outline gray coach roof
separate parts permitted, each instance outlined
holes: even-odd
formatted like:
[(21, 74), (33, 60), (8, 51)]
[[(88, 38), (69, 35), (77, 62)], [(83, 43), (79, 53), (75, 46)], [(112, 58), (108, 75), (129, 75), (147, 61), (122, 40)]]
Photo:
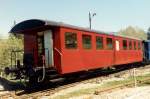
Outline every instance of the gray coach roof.
[(113, 35), (119, 36), (122, 37), (126, 37), (128, 38), (140, 40), (141, 39), (139, 39), (132, 37), (117, 35), (116, 34), (115, 32), (106, 32), (102, 31), (92, 30), (88, 28), (85, 28), (71, 25), (63, 23), (64, 22), (58, 22), (45, 20), (37, 19), (29, 19), (31, 20), (26, 20), (15, 25), (10, 31), (10, 33), (19, 33), (30, 30), (41, 28), (48, 26), (59, 27), (64, 27), (76, 29), (84, 31), (94, 32), (99, 33)]
[(64, 22), (59, 22), (51, 21), (36, 19), (30, 19), (32, 20), (27, 20), (19, 23), (14, 26), (10, 31), (10, 33), (18, 33), (23, 32), (27, 30), (30, 30), (36, 28), (47, 26), (63, 27), (71, 28), (81, 30), (95, 32), (107, 33), (105, 32), (92, 30), (88, 28), (85, 28), (71, 25), (63, 23)]

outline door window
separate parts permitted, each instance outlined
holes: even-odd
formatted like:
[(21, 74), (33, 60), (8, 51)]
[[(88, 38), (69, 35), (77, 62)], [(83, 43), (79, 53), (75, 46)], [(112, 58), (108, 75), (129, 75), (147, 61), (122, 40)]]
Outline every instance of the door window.
[(116, 51), (119, 51), (120, 49), (119, 42), (120, 41), (116, 40)]

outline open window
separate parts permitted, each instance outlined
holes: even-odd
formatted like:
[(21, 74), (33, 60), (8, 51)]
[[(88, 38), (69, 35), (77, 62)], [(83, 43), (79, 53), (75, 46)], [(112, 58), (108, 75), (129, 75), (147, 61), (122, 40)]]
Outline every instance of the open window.
[(103, 37), (96, 36), (96, 49), (100, 49), (98, 50), (103, 49)]
[(77, 34), (75, 33), (70, 32), (66, 32), (65, 35), (65, 47), (68, 49), (76, 49), (77, 47)]
[(134, 50), (138, 49), (136, 47), (136, 41), (134, 41)]
[(106, 42), (107, 46), (108, 51), (109, 50), (112, 50), (113, 48), (113, 42), (112, 38), (107, 38), (106, 40), (107, 44)]
[(132, 50), (132, 41), (129, 41), (129, 50)]
[(141, 44), (142, 43), (138, 42), (138, 50), (142, 49), (141, 48)]
[(91, 49), (92, 46), (91, 37), (90, 35), (82, 35), (82, 40), (83, 48), (86, 49)]
[(127, 40), (123, 40), (123, 50), (127, 50)]

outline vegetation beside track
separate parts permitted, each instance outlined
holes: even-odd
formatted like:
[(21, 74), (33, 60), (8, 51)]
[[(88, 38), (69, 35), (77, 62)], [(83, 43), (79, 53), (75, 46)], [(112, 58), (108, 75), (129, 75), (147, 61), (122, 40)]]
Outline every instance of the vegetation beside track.
[[(0, 37), (0, 68), (1, 68), (0, 72), (2, 72), (5, 67), (11, 66), (11, 59), (12, 57), (14, 59), (15, 58), (13, 54), (11, 58), (11, 53), (13, 51), (19, 50), (17, 51), (22, 50), (23, 50), (23, 37), (19, 35), (17, 36), (10, 34), (8, 38), (6, 39), (1, 39)], [(21, 59), (21, 63), (22, 63), (22, 59), (23, 57), (22, 53), (18, 53), (17, 56), (18, 59)], [(14, 60), (13, 63), (12, 64), (14, 64)]]
[(146, 74), (146, 75), (135, 76), (135, 78), (133, 77), (128, 77), (127, 79), (121, 80), (108, 81), (108, 82), (101, 84), (102, 83), (97, 84), (97, 86), (92, 87), (94, 88), (88, 88), (88, 85), (87, 88), (85, 88), (78, 90), (72, 91), (66, 94), (59, 95), (53, 98), (56, 99), (65, 99), (75, 96), (79, 96), (89, 94), (99, 94), (99, 93), (108, 91), (113, 90), (119, 88), (130, 87), (134, 87), (135, 85), (134, 83), (136, 78), (136, 84), (137, 82), (136, 86), (146, 86), (150, 85), (150, 74)]
[[(101, 94), (102, 91), (107, 93), (110, 89), (110, 91), (113, 90), (114, 92), (115, 87), (122, 88), (126, 87), (126, 85), (128, 85), (127, 87), (132, 87), (134, 86), (133, 81), (134, 83), (134, 79), (133, 75), (136, 75), (136, 79), (138, 83), (137, 86), (141, 86), (150, 85), (150, 80), (149, 81), (145, 79), (150, 79), (150, 69), (150, 65), (147, 65), (143, 67), (126, 70), (111, 74), (110, 74), (103, 76), (102, 75), (98, 77), (89, 79), (73, 83), (72, 83), (65, 85), (59, 85), (59, 84), (54, 87), (55, 85), (53, 86), (48, 84), (48, 86), (44, 85), (46, 89), (40, 89), (38, 92), (38, 89), (34, 91), (28, 92), (27, 93), (22, 90), (15, 89), (17, 90), (15, 95), (13, 92), (9, 92), (10, 94), (10, 96), (8, 96), (4, 94), (2, 97), (6, 98), (7, 97), (12, 97), (16, 99), (25, 98), (44, 98), (44, 97), (52, 99), (67, 99), (71, 97), (80, 96), (78, 97), (85, 95), (85, 96), (90, 95)], [(15, 83), (20, 83), (19, 79), (18, 81), (13, 82)], [(143, 80), (146, 80), (144, 83)], [(138, 84), (141, 83), (143, 84)], [(130, 82), (131, 80), (132, 82)], [(129, 84), (131, 83), (131, 85)], [(134, 72), (135, 71), (137, 72)]]

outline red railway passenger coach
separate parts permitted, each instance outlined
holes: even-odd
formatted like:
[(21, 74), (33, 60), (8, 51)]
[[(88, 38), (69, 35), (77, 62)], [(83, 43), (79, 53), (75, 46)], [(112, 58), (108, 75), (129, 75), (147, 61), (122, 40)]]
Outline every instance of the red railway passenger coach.
[[(143, 58), (142, 47), (142, 41), (137, 39), (130, 38), (118, 36), (99, 31), (96, 31), (80, 27), (78, 27), (62, 23), (50, 21), (31, 19), (32, 20), (27, 20), (20, 23), (16, 25), (12, 28), (10, 32), (13, 33), (23, 34), (24, 36), (24, 63), (26, 67), (30, 67), (26, 70), (28, 70), (32, 68), (32, 71), (36, 72), (36, 71), (44, 68), (47, 69), (52, 69), (56, 70), (58, 74), (65, 74), (82, 71), (93, 69), (96, 69), (105, 67), (109, 67), (117, 65), (141, 62)], [(44, 62), (44, 67), (43, 65)]]

